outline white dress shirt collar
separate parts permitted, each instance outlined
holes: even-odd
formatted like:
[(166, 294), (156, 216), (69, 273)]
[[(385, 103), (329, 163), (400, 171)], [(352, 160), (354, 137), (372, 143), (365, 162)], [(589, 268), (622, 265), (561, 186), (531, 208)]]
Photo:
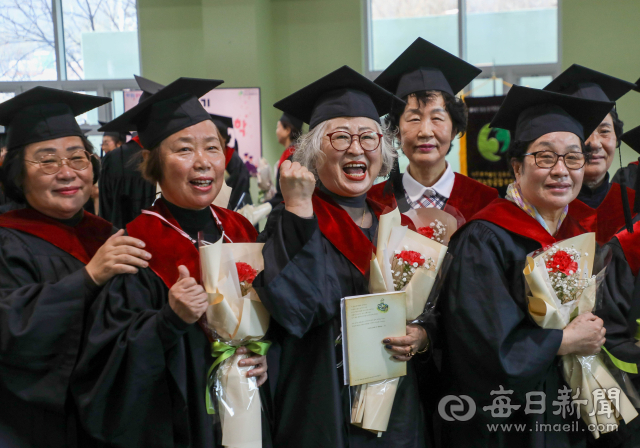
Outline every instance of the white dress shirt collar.
[(440, 195), (448, 199), (450, 197), (455, 181), (455, 176), (449, 164), (446, 162), (446, 169), (444, 173), (436, 183), (432, 187), (427, 187), (421, 184), (413, 178), (409, 172), (409, 167), (405, 172), (402, 179), (404, 190), (411, 201), (416, 202), (424, 195), (433, 196), (434, 191)]

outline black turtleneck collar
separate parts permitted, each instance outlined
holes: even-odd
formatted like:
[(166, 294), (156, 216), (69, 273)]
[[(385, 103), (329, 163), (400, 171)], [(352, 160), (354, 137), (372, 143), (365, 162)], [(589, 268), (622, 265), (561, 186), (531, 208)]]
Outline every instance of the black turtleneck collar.
[(600, 186), (597, 187), (593, 190), (583, 183), (581, 190), (577, 198), (584, 203), (592, 208), (596, 209), (603, 202), (609, 191), (610, 187), (609, 177), (609, 173), (607, 172), (603, 181)]
[[(52, 218), (61, 223), (68, 226), (73, 227), (77, 226), (82, 220), (84, 216), (84, 208), (81, 208), (74, 216), (68, 219), (62, 219)], [(30, 204), (26, 203), (26, 208), (34, 209)], [(16, 209), (22, 208), (24, 207), (16, 207)]]
[(331, 197), (335, 202), (344, 207), (361, 208), (365, 207), (366, 203), (366, 193), (356, 197), (346, 197), (338, 195), (328, 190), (325, 186), (321, 184), (319, 188), (323, 192)]
[(198, 232), (202, 231), (206, 234), (211, 235), (219, 235), (219, 232), (212, 214), (209, 207), (199, 210), (186, 209), (173, 204), (163, 197), (163, 200), (171, 214), (185, 232), (193, 239), (197, 239)]

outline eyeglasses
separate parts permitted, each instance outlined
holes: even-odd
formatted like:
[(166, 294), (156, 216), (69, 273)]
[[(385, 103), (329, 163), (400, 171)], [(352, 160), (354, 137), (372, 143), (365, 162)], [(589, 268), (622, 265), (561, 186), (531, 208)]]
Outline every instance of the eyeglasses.
[(327, 135), (333, 148), (338, 151), (345, 151), (350, 148), (353, 142), (353, 138), (356, 136), (362, 149), (366, 151), (374, 151), (379, 147), (383, 134), (377, 133), (372, 131), (368, 131), (361, 134), (353, 134), (343, 131), (337, 131), (325, 135)]
[(55, 154), (42, 154), (37, 161), (25, 160), (25, 162), (39, 165), (40, 169), (46, 174), (55, 174), (59, 172), (64, 160), (71, 169), (78, 171), (83, 171), (91, 165), (91, 159), (94, 155), (85, 150), (79, 150), (74, 152), (67, 158), (61, 158)]
[(562, 158), (567, 169), (576, 170), (580, 169), (586, 164), (586, 158), (584, 153), (580, 152), (571, 152), (561, 155), (548, 150), (531, 153), (527, 153), (523, 156), (534, 156), (536, 165), (541, 168), (549, 169), (555, 166), (560, 158)]

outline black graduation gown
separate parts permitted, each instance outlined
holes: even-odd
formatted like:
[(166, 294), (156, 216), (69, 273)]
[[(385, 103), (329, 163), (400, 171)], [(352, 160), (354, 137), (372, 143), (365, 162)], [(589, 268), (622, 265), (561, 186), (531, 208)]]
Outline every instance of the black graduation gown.
[(141, 159), (140, 155), (141, 147), (135, 140), (131, 140), (105, 155), (102, 164), (99, 193), (99, 213), (101, 217), (109, 221), (117, 228), (123, 228), (140, 214), (142, 210), (151, 206), (156, 196), (156, 186), (144, 179), (137, 168)]
[[(381, 437), (350, 424), (349, 394), (355, 389), (344, 386), (342, 368), (335, 368), (342, 361), (341, 346), (335, 343), (340, 334), (340, 298), (368, 293), (368, 279), (321, 231), (317, 219), (302, 219), (284, 210), (274, 216), (277, 220), (263, 250), (265, 269), (253, 284), (258, 285), (261, 299), (272, 316), (268, 337), (274, 344), (268, 354), (270, 381), (275, 389), (274, 398), (274, 446), (281, 448), (338, 448), (383, 447), (388, 448), (425, 447), (422, 411), (418, 396), (416, 375), (412, 364), (407, 370), (407, 375), (400, 380), (387, 431)], [(371, 229), (356, 229), (367, 244), (373, 240), (378, 221)], [(347, 232), (350, 223), (333, 214), (340, 227), (337, 231)], [(357, 240), (351, 240), (354, 250), (367, 251)], [(314, 203), (314, 212), (319, 213)]]
[[(606, 339), (605, 346), (614, 356), (623, 361), (635, 364), (640, 364), (640, 347), (635, 344), (639, 341), (635, 338), (639, 326), (636, 320), (640, 318), (640, 275), (638, 275), (638, 268), (640, 261), (640, 251), (633, 250), (640, 242), (640, 222), (640, 218), (636, 217), (634, 227), (635, 233), (629, 234), (625, 229), (607, 244), (612, 256), (603, 285), (603, 305), (594, 313), (603, 319), (606, 330)], [(637, 417), (627, 425), (623, 424), (617, 432), (603, 435), (602, 440), (591, 444), (594, 446), (617, 446), (620, 442), (625, 441), (624, 447), (635, 447), (640, 446), (640, 422)], [(629, 374), (637, 390), (640, 390), (640, 375)], [(622, 241), (628, 254), (624, 253)]]
[[(233, 151), (233, 153), (228, 164), (227, 163), (226, 170), (229, 175), (226, 180), (227, 185), (233, 189), (230, 198), (227, 209), (234, 210), (241, 208), (245, 205), (252, 204), (252, 201), (250, 193), (250, 175), (248, 169), (236, 151)], [(242, 197), (242, 203), (239, 202)]]
[[(85, 316), (100, 289), (90, 278), (84, 268), (87, 259), (82, 260), (52, 243), (71, 240), (57, 234), (53, 235), (51, 243), (35, 235), (11, 228), (0, 226), (0, 447), (64, 447), (83, 446), (76, 414), (69, 392), (70, 379), (79, 353)], [(107, 237), (113, 229), (109, 226), (102, 229), (92, 228), (95, 233)]]
[[(564, 385), (557, 355), (562, 339), (563, 331), (541, 329), (530, 316), (525, 295), (525, 282), (523, 271), (527, 254), (555, 241), (538, 223), (515, 205), (503, 199), (498, 199), (488, 206), (454, 235), (449, 246), (454, 256), (441, 297), (442, 328), (444, 328), (443, 375), (449, 382), (447, 390), (449, 394), (470, 396), (477, 407), (475, 415), (470, 421), (443, 422), (443, 447), (550, 447), (557, 448), (584, 445), (585, 435), (582, 423), (578, 432), (549, 431), (545, 432), (536, 430), (536, 424), (565, 424), (574, 421), (552, 413), (557, 409), (552, 402), (558, 399), (558, 390)], [(493, 405), (496, 396), (490, 391), (498, 391), (501, 386), (511, 391), (510, 404), (522, 406), (506, 418), (493, 417), (482, 407)], [(546, 410), (544, 414), (525, 414), (526, 394), (534, 391), (546, 393)], [(557, 235), (558, 241), (584, 232), (571, 217), (566, 217)], [(487, 424), (527, 424), (525, 431), (489, 430)]]
[[(147, 244), (146, 248), (161, 266), (150, 264), (150, 268), (142, 269), (135, 275), (120, 275), (113, 278), (99, 295), (88, 319), (88, 333), (72, 386), (83, 425), (92, 436), (111, 447), (204, 448), (220, 446), (220, 435), (214, 424), (213, 416), (208, 415), (205, 402), (206, 374), (213, 361), (210, 343), (198, 324), (188, 324), (181, 320), (168, 304), (168, 285), (156, 272), (168, 272), (174, 283), (178, 276), (177, 265), (185, 264), (194, 278), (199, 279), (199, 263), (196, 249), (188, 240), (156, 218), (143, 214), (126, 227), (132, 236), (141, 237)], [(221, 234), (210, 215), (204, 221), (195, 213), (172, 216), (164, 202), (159, 199), (152, 209), (183, 229), (195, 239), (198, 230), (203, 230), (206, 241), (216, 241)], [(247, 241), (234, 227), (234, 223), (221, 218), (227, 234), (236, 242)], [(263, 422), (263, 447), (269, 448), (269, 428), (265, 418)], [(147, 235), (136, 234), (140, 224)], [(256, 233), (248, 222), (240, 224)], [(224, 212), (216, 208), (219, 217)], [(172, 206), (174, 214), (178, 207)]]

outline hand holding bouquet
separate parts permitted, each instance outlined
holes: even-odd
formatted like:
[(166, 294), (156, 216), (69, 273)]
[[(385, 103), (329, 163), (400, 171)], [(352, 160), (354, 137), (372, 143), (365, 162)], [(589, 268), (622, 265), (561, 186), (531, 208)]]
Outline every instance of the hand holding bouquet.
[[(456, 220), (447, 213), (437, 209), (412, 210), (409, 214), (419, 232), (414, 232), (401, 225), (400, 212), (396, 209), (381, 216), (379, 221), (376, 255), (371, 259), (369, 291), (371, 294), (405, 290), (408, 323), (416, 323), (435, 307), (439, 289), (448, 265), (447, 246), (450, 236), (457, 228)], [(395, 378), (366, 384), (357, 387), (353, 405), (351, 423), (355, 425), (379, 434), (386, 431), (398, 384), (399, 379)]]
[[(604, 279), (605, 267), (597, 275), (593, 275), (595, 249), (595, 233), (587, 233), (558, 243), (528, 256), (524, 275), (530, 291), (529, 300), (529, 312), (539, 326), (549, 329), (564, 329), (577, 315), (594, 311), (597, 301), (597, 286)], [(630, 421), (638, 415), (629, 399), (605, 364), (602, 353), (586, 356), (571, 354), (562, 356), (563, 376), (573, 391), (572, 398), (584, 421), (591, 427), (594, 438), (599, 438), (599, 427), (611, 431), (612, 426), (616, 428), (620, 420)], [(607, 414), (599, 411), (609, 409), (613, 411)]]
[(222, 445), (235, 448), (261, 448), (262, 442), (260, 397), (255, 377), (247, 378), (246, 374), (251, 367), (239, 367), (238, 362), (250, 355), (238, 355), (235, 350), (242, 345), (256, 354), (265, 355), (270, 343), (261, 341), (267, 331), (270, 317), (251, 284), (257, 275), (264, 267), (262, 252), (263, 243), (242, 243), (222, 244), (222, 237), (218, 242), (211, 244), (199, 241), (203, 284), (209, 296), (209, 306), (206, 312), (206, 327), (214, 341), (212, 345), (212, 354), (216, 359), (208, 373), (206, 397), (209, 413), (215, 413), (212, 396), (214, 392), (218, 403), (218, 413), (222, 428)]

